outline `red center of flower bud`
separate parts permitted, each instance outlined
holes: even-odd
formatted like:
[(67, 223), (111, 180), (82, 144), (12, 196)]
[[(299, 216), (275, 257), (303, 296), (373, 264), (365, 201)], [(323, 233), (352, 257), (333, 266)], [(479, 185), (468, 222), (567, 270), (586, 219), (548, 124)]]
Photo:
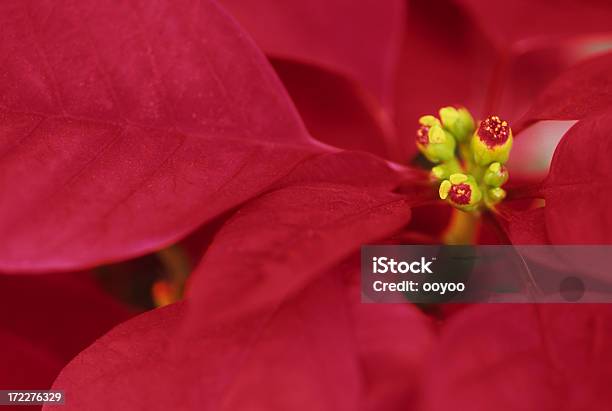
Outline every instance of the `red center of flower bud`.
[(509, 139), (510, 131), (507, 121), (502, 120), (497, 116), (490, 116), (483, 120), (478, 129), (477, 133), (481, 141), (491, 148), (505, 143)]
[(470, 202), (472, 191), (470, 185), (465, 183), (461, 183), (452, 186), (449, 191), (449, 197), (452, 202), (459, 205), (468, 205)]
[(416, 142), (422, 145), (425, 146), (429, 144), (429, 139), (428, 134), (430, 127), (425, 125), (421, 125), (417, 131), (416, 134)]

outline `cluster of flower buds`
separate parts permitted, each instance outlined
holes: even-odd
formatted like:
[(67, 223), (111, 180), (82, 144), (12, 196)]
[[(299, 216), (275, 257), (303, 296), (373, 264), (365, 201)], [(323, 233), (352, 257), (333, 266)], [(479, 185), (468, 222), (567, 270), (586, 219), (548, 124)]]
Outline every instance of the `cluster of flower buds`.
[(428, 115), (420, 118), (416, 136), (416, 144), (421, 153), (430, 161), (436, 164), (431, 170), (433, 178), (440, 182), (439, 191), (440, 198), (465, 211), (477, 211), (483, 206), (492, 208), (506, 197), (506, 193), (502, 186), (508, 179), (508, 171), (504, 165), (508, 160), (513, 141), (512, 132), (507, 122), (496, 116), (490, 116), (479, 123), (477, 128), (471, 114), (466, 108), (445, 107), (439, 110), (439, 117)]

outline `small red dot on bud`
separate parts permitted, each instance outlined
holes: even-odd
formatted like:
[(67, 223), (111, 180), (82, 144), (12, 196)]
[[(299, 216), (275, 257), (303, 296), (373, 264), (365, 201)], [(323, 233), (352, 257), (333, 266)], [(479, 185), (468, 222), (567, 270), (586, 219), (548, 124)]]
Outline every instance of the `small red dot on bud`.
[(428, 135), (430, 127), (426, 125), (421, 125), (417, 131), (416, 134), (416, 142), (422, 145), (425, 146), (429, 144), (429, 137)]
[(510, 135), (510, 128), (506, 120), (501, 120), (498, 116), (489, 116), (480, 123), (477, 133), (481, 141), (485, 143), (488, 147), (492, 148), (499, 145), (503, 145), (508, 139)]

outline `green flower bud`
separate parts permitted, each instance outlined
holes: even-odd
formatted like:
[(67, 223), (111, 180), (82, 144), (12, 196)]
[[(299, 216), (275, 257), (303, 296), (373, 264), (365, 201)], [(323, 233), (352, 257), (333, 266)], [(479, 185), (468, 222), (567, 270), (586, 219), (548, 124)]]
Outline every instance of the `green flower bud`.
[(486, 199), (486, 203), (488, 206), (492, 206), (497, 204), (501, 202), (506, 196), (506, 191), (503, 189), (499, 187), (494, 187), (496, 188), (492, 188), (487, 191)]
[(419, 118), (419, 124), (421, 125), (425, 125), (430, 127), (435, 125), (440, 124), (440, 121), (435, 117), (431, 115), (426, 115)]
[(495, 163), (490, 164), (485, 173), (483, 177), (483, 181), (489, 186), (494, 187), (500, 187), (507, 182), (509, 176), (506, 167), (502, 165), (498, 162), (493, 162)]
[(441, 165), (433, 167), (431, 171), (433, 176), (437, 179), (440, 180), (447, 179), (450, 174), (446, 166), (444, 165)]
[(450, 175), (462, 172), (461, 164), (455, 159), (451, 159), (450, 161), (443, 163), (432, 168), (431, 172), (433, 177), (437, 179), (437, 180), (441, 180), (448, 179)]
[(472, 138), (471, 147), (475, 162), (481, 166), (486, 166), (493, 162), (497, 162), (504, 164), (508, 159), (513, 141), (512, 132), (507, 122), (501, 119), (497, 116), (490, 116), (482, 121)]
[(471, 211), (477, 209), (482, 198), (482, 194), (473, 176), (460, 173), (456, 173), (451, 175), (448, 180), (444, 180), (439, 187), (439, 195), (441, 199), (450, 201), (449, 202), (454, 206), (465, 211)]
[(458, 109), (449, 105), (448, 107), (444, 107), (439, 110), (439, 114), (443, 127), (454, 135), (458, 142), (466, 141), (474, 132), (475, 125), (474, 124), (474, 119), (467, 109), (463, 108)]
[(434, 163), (444, 162), (454, 158), (454, 155), (456, 143), (454, 138), (451, 134), (444, 130), (439, 121), (434, 116), (424, 116), (419, 119), (420, 126), (416, 134), (416, 143), (418, 148), (425, 156), (428, 160)]

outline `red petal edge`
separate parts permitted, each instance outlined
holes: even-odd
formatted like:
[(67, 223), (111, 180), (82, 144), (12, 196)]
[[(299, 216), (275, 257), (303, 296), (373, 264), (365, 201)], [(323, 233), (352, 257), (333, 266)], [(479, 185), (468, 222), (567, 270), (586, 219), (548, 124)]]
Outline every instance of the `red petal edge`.
[(566, 133), (558, 145), (553, 158), (550, 171), (542, 189), (546, 203), (545, 212), (547, 229), (551, 242), (555, 244), (608, 244), (612, 243), (612, 183), (612, 163), (609, 157), (612, 147), (612, 111), (608, 110), (605, 114), (581, 120)]
[(576, 65), (564, 72), (549, 85), (519, 122), (517, 126), (517, 132), (525, 128), (529, 125), (540, 120), (578, 120), (606, 110), (612, 106), (612, 52), (586, 60)]
[[(315, 280), (326, 269), (349, 255), (363, 244), (381, 239), (399, 229), (409, 221), (410, 211), (407, 200), (402, 196), (382, 191), (364, 190), (350, 186), (319, 183), (284, 188), (265, 195), (245, 205), (221, 228), (193, 276), (189, 292), (197, 312), (207, 312), (206, 320), (195, 316), (192, 321), (200, 326), (203, 321), (212, 323), (258, 311), (263, 308), (277, 305)], [(239, 294), (239, 304), (235, 301)]]
[(378, 100), (378, 104), (388, 105), (390, 97), (393, 76), (404, 23), (404, 0), (391, 0), (383, 2), (376, 0), (363, 0), (356, 2), (349, 0), (287, 0), (280, 2), (273, 0), (221, 0), (222, 4), (227, 7), (268, 55), (297, 62), (315, 65), (343, 75), (354, 80)]

